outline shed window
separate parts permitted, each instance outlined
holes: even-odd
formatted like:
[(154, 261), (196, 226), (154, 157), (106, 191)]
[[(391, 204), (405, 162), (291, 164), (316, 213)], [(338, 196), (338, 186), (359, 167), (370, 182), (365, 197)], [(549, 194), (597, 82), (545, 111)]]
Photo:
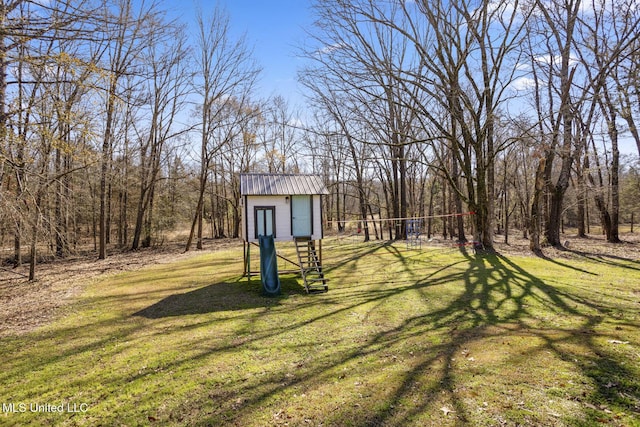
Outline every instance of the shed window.
[(254, 207), (255, 238), (257, 238), (261, 235), (266, 236), (271, 235), (275, 238), (276, 237), (275, 228), (275, 206), (269, 206), (267, 207)]

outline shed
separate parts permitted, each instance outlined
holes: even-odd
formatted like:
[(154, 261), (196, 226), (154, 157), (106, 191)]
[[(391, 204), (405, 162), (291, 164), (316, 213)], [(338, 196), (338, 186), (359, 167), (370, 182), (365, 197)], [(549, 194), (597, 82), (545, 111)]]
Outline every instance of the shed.
[[(251, 245), (259, 245), (261, 262), (260, 275), (266, 293), (275, 294), (279, 292), (278, 270), (275, 256), (297, 265), (302, 276), (306, 292), (327, 291), (328, 287), (322, 268), (322, 249), (321, 240), (324, 236), (322, 208), (322, 196), (330, 194), (319, 176), (306, 174), (289, 174), (255, 173), (240, 175), (240, 184), (242, 203), (243, 236), (245, 244), (245, 272), (250, 283), (252, 274), (250, 249)], [(292, 261), (277, 253), (274, 242), (291, 242), (295, 242), (298, 263)], [(269, 284), (275, 283), (277, 289), (272, 291)]]
[(289, 174), (255, 173), (253, 174), (241, 174), (240, 179), (243, 208), (242, 211), (243, 237), (246, 242), (258, 242), (258, 235), (272, 235), (275, 241), (290, 241), (302, 237), (314, 240), (323, 239), (322, 195), (330, 194), (319, 176), (307, 174)]

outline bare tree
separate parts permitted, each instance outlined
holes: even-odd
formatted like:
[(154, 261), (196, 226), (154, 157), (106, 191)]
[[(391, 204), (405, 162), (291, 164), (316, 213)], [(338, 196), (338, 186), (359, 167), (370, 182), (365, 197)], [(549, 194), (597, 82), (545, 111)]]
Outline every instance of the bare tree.
[(197, 47), (199, 56), (196, 61), (198, 78), (194, 82), (194, 90), (201, 98), (199, 109), (201, 114), (200, 129), (200, 163), (198, 200), (185, 250), (189, 252), (197, 229), (197, 248), (202, 250), (203, 214), (205, 193), (214, 155), (224, 148), (225, 140), (215, 139), (216, 134), (224, 120), (224, 115), (230, 102), (247, 103), (250, 92), (260, 71), (252, 58), (252, 53), (243, 37), (233, 41), (228, 16), (217, 6), (210, 17), (206, 19), (200, 11), (197, 20), (198, 24)]
[[(534, 81), (534, 96), (543, 151), (539, 166), (545, 186), (536, 190), (549, 193), (548, 216), (544, 229), (547, 243), (554, 246), (561, 246), (560, 233), (565, 194), (569, 186), (573, 166), (585, 149), (585, 144), (592, 138), (590, 134), (597, 123), (597, 104), (606, 98), (606, 83), (620, 56), (629, 53), (627, 47), (635, 43), (638, 31), (629, 32), (622, 27), (614, 31), (606, 25), (601, 10), (597, 10), (596, 3), (584, 3), (579, 0), (567, 0), (551, 3), (536, 0), (534, 17), (528, 32), (530, 43), (532, 77)], [(609, 32), (624, 31), (625, 39), (612, 38), (610, 42), (603, 42)], [(533, 204), (535, 218), (542, 218), (542, 203)], [(534, 200), (542, 202), (542, 194), (536, 194)], [(611, 123), (611, 111), (603, 110)], [(532, 241), (532, 249), (539, 250), (539, 246)], [(532, 239), (538, 230), (532, 229)], [(610, 137), (618, 138), (610, 133)]]
[[(35, 280), (36, 249), (43, 219), (50, 219), (45, 230), (53, 233), (58, 255), (62, 254), (64, 247), (61, 199), (67, 177), (73, 169), (67, 157), (64, 168), (62, 151), (73, 152), (72, 139), (74, 132), (82, 132), (83, 121), (76, 108), (77, 101), (86, 91), (85, 79), (92, 73), (87, 71), (87, 57), (82, 53), (91, 34), (93, 18), (87, 2), (54, 1), (43, 3), (17, 0), (0, 5), (0, 20), (2, 24), (0, 45), (0, 163), (10, 165), (16, 181), (7, 188), (14, 187), (18, 204), (27, 207), (27, 211), (15, 211), (15, 264), (21, 264), (22, 240), (26, 233), (22, 225), (29, 221), (30, 253), (30, 279)], [(54, 219), (49, 218), (45, 203), (52, 188), (56, 188)], [(52, 155), (55, 151), (54, 172), (50, 170)], [(9, 76), (9, 65), (12, 71)]]
[[(46, 58), (50, 55), (51, 44), (46, 41), (52, 39), (57, 29), (72, 27), (68, 16), (64, 16), (64, 2), (50, 2), (44, 6), (21, 0), (0, 3), (0, 26), (2, 30), (0, 36), (0, 162), (3, 173), (0, 179), (0, 189), (6, 183), (7, 191), (14, 190), (16, 202), (13, 206), (14, 238), (14, 265), (19, 266), (22, 262), (22, 219), (25, 215), (18, 212), (19, 200), (24, 195), (27, 169), (26, 148), (27, 141), (26, 136), (30, 129), (28, 112), (35, 102), (36, 87), (41, 83), (28, 73), (39, 68), (37, 64), (50, 63)], [(54, 23), (52, 17), (57, 15), (63, 18), (60, 23)], [(27, 106), (27, 100), (32, 101)], [(8, 74), (11, 69), (13, 75)], [(15, 181), (11, 183), (13, 175)]]
[[(394, 34), (394, 29), (385, 23), (382, 11), (377, 8), (376, 2), (366, 0), (357, 2), (333, 1), (320, 1), (315, 5), (318, 16), (316, 31), (313, 36), (318, 46), (307, 50), (306, 56), (315, 61), (314, 68), (305, 71), (307, 81), (313, 84), (312, 79), (318, 78), (323, 80), (321, 87), (332, 89), (335, 93), (323, 101), (336, 103), (331, 114), (335, 116), (341, 109), (350, 109), (349, 115), (356, 115), (358, 134), (354, 133), (352, 125), (349, 137), (371, 145), (376, 148), (379, 165), (385, 170), (382, 175), (389, 214), (391, 218), (405, 218), (407, 214), (407, 150), (414, 143), (413, 128), (415, 117), (412, 105), (416, 99), (406, 94), (397, 77), (398, 70), (406, 67), (410, 57), (408, 41)], [(403, 219), (394, 222), (395, 238), (403, 238), (405, 231)], [(346, 99), (350, 99), (347, 104), (339, 105)], [(391, 11), (397, 6), (389, 5)]]
[[(464, 183), (462, 188), (446, 166), (446, 158), (438, 158), (442, 170), (446, 172), (448, 181), (475, 214), (475, 241), (486, 250), (492, 251), (493, 245), (495, 158), (511, 141), (496, 141), (495, 130), (500, 108), (508, 99), (507, 89), (517, 75), (518, 69), (512, 65), (517, 61), (519, 45), (524, 33), (523, 25), (529, 15), (522, 14), (518, 4), (506, 1), (492, 2), (465, 1), (448, 3), (424, 0), (416, 3), (402, 2), (402, 12), (407, 23), (402, 27), (389, 18), (386, 22), (410, 40), (420, 58), (419, 67), (398, 74), (406, 88), (418, 87), (421, 91), (409, 90), (428, 100), (415, 103), (420, 106), (419, 115), (425, 129), (429, 129), (432, 141), (449, 145), (461, 168)], [(435, 111), (446, 111), (451, 119), (443, 120)]]
[(222, 115), (212, 139), (219, 141), (223, 144), (223, 149), (219, 150), (214, 157), (211, 168), (210, 191), (210, 210), (207, 215), (210, 218), (213, 238), (221, 238), (229, 236), (235, 238), (239, 236), (241, 215), (240, 206), (240, 187), (239, 174), (243, 172), (249, 172), (252, 160), (256, 160), (259, 143), (255, 140), (256, 121), (261, 120), (261, 110), (256, 106), (230, 100), (226, 104), (227, 108)]
[(277, 95), (268, 99), (263, 107), (262, 116), (263, 121), (259, 138), (263, 147), (266, 163), (267, 161), (267, 170), (271, 173), (277, 172), (284, 173), (292, 169), (297, 169), (297, 157), (296, 143), (298, 138), (299, 130), (294, 126), (295, 114), (291, 109), (287, 100), (281, 96)]
[(633, 116), (624, 105), (628, 103), (628, 89), (621, 84), (625, 77), (625, 69), (630, 60), (637, 57), (640, 47), (640, 12), (637, 7), (626, 1), (617, 0), (609, 2), (593, 2), (585, 19), (580, 20), (580, 30), (582, 43), (578, 43), (575, 49), (588, 74), (594, 96), (593, 98), (601, 112), (611, 150), (611, 162), (608, 170), (609, 178), (609, 193), (610, 206), (603, 200), (596, 199), (596, 204), (600, 212), (608, 242), (619, 243), (619, 214), (620, 206), (619, 187), (620, 157), (619, 140), (624, 130), (618, 118), (622, 117), (631, 131), (631, 135), (637, 138), (637, 129), (634, 136), (635, 125)]
[[(367, 218), (370, 208), (366, 190), (365, 169), (370, 161), (367, 157), (367, 145), (360, 142), (354, 133), (358, 128), (357, 123), (361, 121), (356, 106), (352, 105), (347, 96), (340, 96), (332, 86), (330, 78), (329, 81), (316, 71), (308, 69), (301, 77), (302, 82), (312, 91), (315, 104), (326, 113), (328, 123), (335, 124), (336, 128), (333, 132), (334, 136), (333, 141), (339, 140), (346, 142), (345, 149), (349, 154), (350, 165), (355, 176), (355, 189), (357, 196), (360, 217), (365, 242), (370, 240), (369, 222)], [(329, 149), (337, 153), (342, 150)]]
[(326, 212), (326, 218), (330, 227), (335, 226), (338, 232), (344, 232), (346, 227), (346, 215), (344, 205), (345, 193), (349, 156), (344, 137), (337, 132), (337, 127), (325, 110), (314, 105), (319, 101), (313, 96), (313, 120), (307, 124), (305, 141), (311, 161), (312, 169), (315, 173), (320, 173), (323, 177), (330, 194), (323, 205)]
[(157, 28), (152, 24), (158, 21), (157, 12), (155, 4), (148, 5), (143, 2), (138, 5), (131, 0), (115, 0), (115, 5), (106, 5), (103, 13), (106, 42), (104, 47), (106, 59), (104, 67), (104, 84), (105, 114), (101, 153), (100, 181), (99, 194), (100, 203), (99, 220), (99, 259), (105, 259), (107, 255), (106, 248), (109, 238), (109, 231), (110, 185), (110, 175), (112, 164), (112, 156), (117, 125), (116, 121), (120, 106), (119, 100), (122, 99), (122, 82), (125, 77), (142, 73), (144, 69), (143, 64), (138, 62), (142, 56), (142, 52), (151, 39), (150, 34)]
[(133, 250), (138, 249), (142, 239), (142, 247), (151, 246), (152, 219), (156, 189), (156, 184), (160, 177), (161, 168), (166, 162), (166, 146), (169, 141), (186, 132), (186, 128), (175, 125), (177, 116), (185, 105), (189, 79), (188, 62), (183, 59), (187, 54), (185, 36), (182, 28), (173, 23), (157, 23), (156, 32), (150, 35), (149, 45), (145, 54), (151, 73), (143, 90), (143, 98), (148, 100), (147, 107), (149, 111), (147, 125), (140, 133), (140, 188), (132, 246)]

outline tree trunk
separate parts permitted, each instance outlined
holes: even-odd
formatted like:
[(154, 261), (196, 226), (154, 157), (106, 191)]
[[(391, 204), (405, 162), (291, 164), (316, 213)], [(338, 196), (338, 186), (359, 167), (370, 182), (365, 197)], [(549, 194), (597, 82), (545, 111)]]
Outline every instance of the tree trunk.
[[(551, 198), (549, 208), (549, 216), (545, 232), (547, 243), (558, 248), (562, 246), (560, 235), (564, 198), (565, 194), (570, 182), (571, 170), (574, 158), (572, 154), (573, 139), (571, 112), (566, 112), (563, 121), (563, 140), (561, 169), (555, 185), (550, 188)], [(576, 147), (576, 152), (580, 151)], [(565, 106), (566, 110), (570, 107)]]
[(149, 202), (146, 211), (146, 215), (144, 227), (144, 238), (142, 242), (142, 247), (147, 248), (151, 247), (152, 242), (153, 220), (153, 214), (155, 194), (155, 181), (152, 181), (149, 193)]
[[(65, 253), (64, 224), (62, 205), (62, 194), (63, 190), (62, 181), (59, 179), (56, 183), (55, 188), (56, 188), (54, 201), (55, 231), (55, 239), (56, 257), (63, 257)], [(60, 149), (58, 148), (55, 153), (55, 158), (54, 162), (55, 168), (55, 175), (61, 175), (62, 171), (62, 154)]]
[(140, 245), (143, 224), (144, 206), (144, 191), (143, 191), (138, 201), (138, 208), (136, 214), (136, 220), (131, 248), (134, 251), (138, 249)]
[(620, 208), (619, 191), (619, 164), (620, 154), (618, 144), (618, 132), (614, 121), (609, 127), (609, 131), (611, 139), (612, 149), (612, 160), (610, 172), (611, 182), (611, 218), (610, 231), (608, 237), (608, 241), (611, 243), (620, 243), (621, 241), (619, 237), (619, 212)]
[[(466, 237), (464, 227), (464, 217), (462, 214), (462, 200), (459, 194), (454, 191), (455, 212), (457, 215), (456, 219), (457, 231), (457, 241), (460, 243), (465, 243), (469, 240)], [(452, 175), (455, 181), (458, 188), (460, 188), (459, 167), (458, 160), (456, 156), (452, 156)]]
[(98, 259), (106, 259), (107, 232), (108, 228), (107, 219), (108, 211), (107, 207), (108, 199), (108, 173), (110, 169), (112, 148), (111, 147), (112, 131), (116, 98), (115, 92), (117, 87), (117, 78), (113, 75), (107, 95), (108, 99), (106, 111), (106, 117), (105, 130), (103, 136), (100, 171), (100, 180), (99, 197), (100, 203), (98, 224), (99, 242), (98, 248), (99, 252)]
[[(402, 234), (400, 221), (398, 219), (400, 216), (400, 199), (399, 195), (400, 187), (399, 164), (399, 159), (395, 151), (396, 145), (392, 151), (394, 158), (391, 160), (392, 164), (392, 178), (391, 187), (392, 191), (391, 195), (392, 213), (394, 234), (394, 239), (397, 240), (401, 239)], [(397, 134), (394, 133), (393, 140), (397, 140)]]
[(334, 187), (335, 187), (335, 192), (332, 197), (335, 197), (336, 214), (337, 226), (337, 231), (340, 233), (344, 232), (345, 228), (345, 224), (341, 215), (340, 191), (340, 185), (337, 181)]
[(532, 199), (530, 221), (530, 231), (529, 235), (530, 241), (530, 250), (537, 254), (541, 254), (541, 247), (540, 238), (542, 231), (542, 199), (544, 196), (544, 190), (546, 186), (545, 176), (546, 164), (546, 158), (544, 157), (539, 160), (535, 175), (535, 184)]
[[(37, 250), (37, 240), (39, 220), (40, 215), (37, 206), (34, 210), (34, 215), (32, 227), (31, 232), (30, 257), (29, 268), (29, 275), (28, 280), (33, 282), (36, 278), (35, 273), (36, 273), (37, 255), (36, 248)], [(36, 201), (36, 205), (39, 206), (40, 202), (39, 196)]]
[[(105, 228), (105, 241), (107, 245), (111, 244), (111, 240), (112, 210), (112, 200), (113, 188), (112, 181), (110, 178), (107, 187), (106, 211)], [(109, 156), (109, 176), (113, 175), (112, 174), (112, 169), (111, 165), (112, 161), (112, 152)]]
[(503, 181), (503, 210), (504, 232), (504, 243), (508, 245), (509, 231), (509, 206), (508, 187), (508, 183), (507, 168), (505, 163)]
[[(595, 204), (599, 214), (603, 233), (606, 235), (607, 241), (610, 241), (611, 237), (610, 235), (611, 231), (611, 217), (609, 213), (607, 208), (605, 199), (602, 192), (596, 190), (594, 197)], [(587, 175), (590, 184), (594, 187), (598, 187), (593, 177), (590, 172)], [(600, 184), (599, 188), (603, 189), (602, 177), (600, 175)]]
[(577, 197), (578, 223), (577, 225), (579, 238), (586, 238), (586, 228), (585, 224), (586, 218), (586, 193), (585, 174), (588, 168), (589, 163), (587, 150), (586, 149), (582, 166), (578, 168), (577, 175), (577, 189), (576, 187)]
[(549, 208), (549, 216), (545, 233), (546, 240), (550, 245), (558, 247), (562, 246), (560, 235), (561, 220), (563, 203), (565, 191), (566, 189), (559, 185), (555, 185), (552, 190)]
[(493, 252), (493, 220), (491, 216), (493, 209), (489, 206), (493, 203), (493, 199), (489, 200), (489, 192), (493, 193), (492, 180), (488, 180), (489, 176), (493, 176), (493, 172), (489, 174), (488, 168), (492, 167), (492, 162), (487, 165), (483, 165), (480, 159), (478, 159), (478, 166), (476, 188), (475, 200), (471, 201), (470, 205), (473, 209), (475, 213), (476, 236), (474, 238), (476, 250), (481, 250), (485, 252)]
[(99, 197), (100, 201), (99, 216), (98, 222), (99, 250), (98, 259), (106, 259), (106, 232), (107, 226), (106, 221), (107, 211), (106, 207), (107, 199), (107, 176), (109, 157), (109, 143), (107, 135), (109, 133), (105, 131), (105, 137), (102, 148), (101, 172)]
[(446, 216), (447, 212), (447, 200), (448, 202), (447, 194), (447, 190), (449, 187), (447, 180), (443, 177), (442, 186), (442, 197), (440, 213), (442, 216), (442, 233), (444, 241), (448, 238), (448, 217)]
[(399, 148), (399, 157), (400, 161), (399, 168), (399, 192), (400, 190), (399, 199), (400, 207), (399, 214), (401, 219), (399, 224), (400, 230), (400, 239), (407, 239), (406, 231), (407, 205), (407, 162), (405, 154), (405, 147), (402, 143)]
[(434, 194), (437, 190), (436, 184), (438, 180), (434, 178), (431, 183), (430, 190), (428, 206), (427, 223), (427, 235), (428, 239), (431, 239), (432, 235), (433, 220), (434, 210)]
[[(201, 229), (202, 227), (202, 214), (204, 199), (204, 195), (206, 183), (206, 174), (201, 174), (200, 181), (200, 186), (197, 205), (196, 208), (193, 221), (191, 227), (189, 236), (185, 248), (185, 252), (188, 252), (191, 248), (195, 233), (197, 227), (199, 226), (198, 239), (201, 239), (202, 233)], [(202, 249), (199, 246), (198, 249)]]

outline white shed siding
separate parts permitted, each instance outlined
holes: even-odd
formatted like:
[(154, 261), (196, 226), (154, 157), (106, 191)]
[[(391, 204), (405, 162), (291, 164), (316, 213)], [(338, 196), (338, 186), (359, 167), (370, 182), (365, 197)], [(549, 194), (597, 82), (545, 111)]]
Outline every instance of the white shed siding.
[[(254, 207), (275, 207), (275, 221), (276, 225), (275, 234), (275, 241), (290, 241), (294, 238), (291, 233), (291, 213), (290, 196), (274, 195), (270, 196), (245, 196), (246, 204), (242, 209), (243, 219), (243, 226), (242, 228), (245, 240), (249, 242), (258, 242), (255, 236)], [(321, 196), (317, 195), (312, 195), (313, 205), (313, 232), (312, 239), (317, 240), (323, 238), (322, 233), (322, 227)]]

